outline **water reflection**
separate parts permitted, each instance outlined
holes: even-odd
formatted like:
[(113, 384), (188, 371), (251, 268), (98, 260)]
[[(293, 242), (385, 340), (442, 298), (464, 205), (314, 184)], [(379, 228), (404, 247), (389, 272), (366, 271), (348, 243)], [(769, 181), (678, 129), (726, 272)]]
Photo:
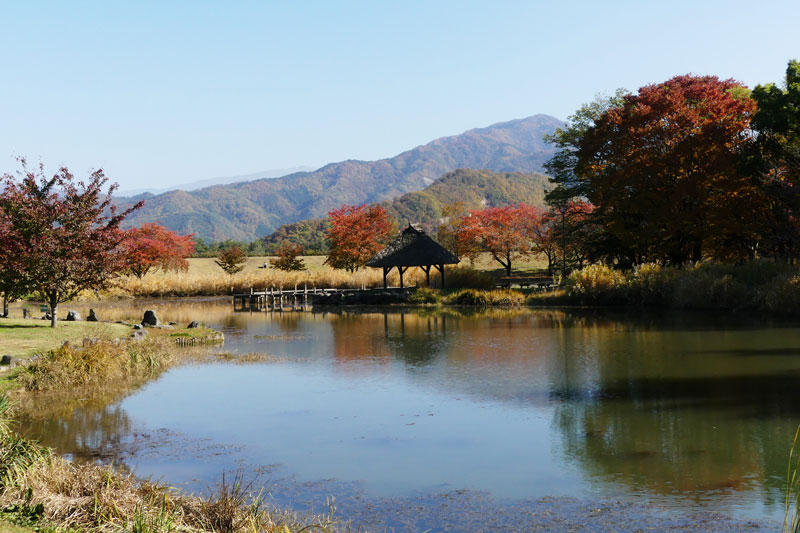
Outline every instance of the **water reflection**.
[[(226, 332), (225, 350), (234, 353), (260, 352), (278, 356), (287, 362), (248, 368), (178, 369), (122, 403), (99, 402), (42, 414), (22, 421), (47, 444), (80, 456), (106, 457), (140, 426), (170, 428), (200, 437), (227, 439), (249, 447), (243, 460), (263, 464), (278, 462), (305, 479), (365, 480), (377, 492), (400, 495), (444, 483), (451, 488), (471, 487), (510, 497), (628, 493), (704, 502), (716, 509), (736, 508), (756, 516), (778, 516), (787, 455), (800, 415), (800, 329), (793, 324), (685, 314), (628, 315), (576, 310), (455, 311), (373, 310), (306, 313), (232, 313), (229, 301), (156, 301), (99, 305), (102, 316), (126, 319), (154, 307), (165, 321), (201, 320)], [(234, 459), (217, 459), (209, 470), (231, 464)], [(147, 470), (147, 463), (133, 454), (137, 468)], [(179, 414), (158, 409), (168, 402)]]

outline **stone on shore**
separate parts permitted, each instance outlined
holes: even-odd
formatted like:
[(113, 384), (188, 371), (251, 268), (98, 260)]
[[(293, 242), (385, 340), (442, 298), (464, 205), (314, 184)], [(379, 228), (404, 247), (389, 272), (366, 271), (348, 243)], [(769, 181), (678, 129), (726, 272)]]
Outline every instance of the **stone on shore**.
[(141, 324), (147, 327), (152, 327), (159, 326), (160, 322), (154, 310), (146, 310), (143, 318)]
[(95, 313), (94, 309), (90, 309), (86, 320), (89, 321), (96, 322), (99, 320), (98, 319)]
[(192, 321), (188, 324), (187, 328), (191, 329), (200, 327), (199, 326), (199, 323), (196, 321)]
[(66, 321), (79, 321), (82, 319), (80, 313), (76, 311), (72, 310), (69, 310), (66, 317)]

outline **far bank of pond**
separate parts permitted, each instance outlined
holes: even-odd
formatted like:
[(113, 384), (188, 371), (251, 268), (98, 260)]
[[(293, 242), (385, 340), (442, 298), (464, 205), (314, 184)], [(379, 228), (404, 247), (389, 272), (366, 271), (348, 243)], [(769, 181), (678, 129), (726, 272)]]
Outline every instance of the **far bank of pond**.
[[(754, 525), (772, 530), (783, 517), (783, 491), (788, 452), (800, 415), (795, 393), (800, 382), (800, 327), (789, 321), (756, 321), (749, 317), (523, 309), (476, 311), (416, 309), (233, 314), (229, 300), (106, 301), (97, 311), (109, 319), (127, 319), (132, 309), (155, 308), (165, 321), (199, 320), (224, 332), (232, 361), (176, 367), (121, 400), (84, 401), (55, 411), (43, 409), (22, 423), (25, 433), (71, 456), (123, 464), (141, 477), (152, 476), (191, 491), (205, 491), (224, 472), (244, 468), (270, 489), (273, 502), (303, 510), (326, 511), (325, 498), (335, 495), (339, 518), (398, 529), (565, 528), (582, 524), (633, 530), (648, 524), (660, 528), (699, 526), (709, 530)], [(270, 361), (236, 365), (235, 355), (268, 354)]]

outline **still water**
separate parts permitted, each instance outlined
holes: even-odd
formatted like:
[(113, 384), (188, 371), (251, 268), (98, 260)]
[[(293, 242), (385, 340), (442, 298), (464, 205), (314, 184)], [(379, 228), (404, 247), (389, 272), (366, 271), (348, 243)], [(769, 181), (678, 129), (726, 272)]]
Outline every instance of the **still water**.
[[(408, 529), (439, 528), (444, 514), (479, 508), (483, 516), (508, 514), (503, 524), (513, 530), (521, 509), (556, 501), (554, 515), (591, 513), (597, 502), (605, 502), (624, 524), (633, 508), (647, 519), (680, 515), (751, 520), (770, 527), (782, 519), (787, 457), (800, 417), (800, 327), (792, 323), (770, 323), (749, 317), (725, 318), (692, 315), (630, 316), (593, 311), (490, 311), (483, 313), (360, 310), (331, 313), (234, 313), (226, 301), (185, 301), (107, 304), (100, 318), (118, 318), (156, 307), (162, 320), (201, 320), (225, 333), (224, 351), (237, 355), (259, 353), (272, 355), (270, 362), (193, 364), (175, 368), (123, 398), (101, 398), (45, 411), (25, 422), (25, 431), (66, 454), (123, 463), (138, 475), (201, 492), (219, 480), (222, 471), (241, 470), (268, 487), (274, 502), (304, 510), (325, 511), (325, 497), (336, 495), (340, 516)], [(454, 522), (452, 529), (481, 529), (474, 524)], [(401, 509), (417, 506), (413, 519), (403, 518)], [(388, 509), (398, 517), (385, 519)]]

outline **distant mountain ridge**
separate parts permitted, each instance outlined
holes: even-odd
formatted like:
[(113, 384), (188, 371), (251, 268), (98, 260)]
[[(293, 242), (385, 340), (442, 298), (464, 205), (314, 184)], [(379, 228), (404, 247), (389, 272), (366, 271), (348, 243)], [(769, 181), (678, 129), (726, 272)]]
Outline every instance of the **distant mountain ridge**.
[[(407, 193), (421, 190), (441, 176), (458, 168), (486, 169), (498, 172), (541, 172), (543, 163), (554, 153), (552, 148), (542, 138), (564, 124), (555, 117), (542, 114), (467, 131), (462, 134), (438, 139), (390, 158), (374, 161), (349, 160), (326, 165), (312, 172), (299, 172), (282, 177), (209, 187), (194, 191), (171, 191), (146, 198), (145, 206), (128, 217), (126, 225), (137, 226), (146, 222), (159, 222), (180, 233), (193, 233), (207, 241), (230, 239), (249, 241), (269, 234), (283, 224), (308, 219), (324, 217), (328, 211), (344, 204), (357, 204), (387, 201)], [(122, 199), (119, 204), (131, 203), (134, 199)]]
[[(493, 172), (485, 170), (459, 169), (446, 174), (421, 191), (407, 193), (393, 200), (381, 203), (397, 227), (402, 227), (409, 223), (420, 226), (433, 235), (440, 224), (446, 207), (458, 205), (460, 212), (456, 216), (477, 209), (523, 203), (545, 208), (545, 194), (549, 186), (549, 178), (541, 173)], [(304, 250), (311, 253), (325, 253), (327, 248), (325, 241), (326, 219), (311, 219), (283, 225), (263, 240), (268, 252), (273, 253), (284, 240), (303, 246)]]
[(170, 187), (162, 188), (147, 188), (117, 191), (119, 195), (131, 197), (145, 195), (141, 197), (146, 198), (150, 195), (155, 195), (174, 190), (180, 190), (191, 191), (216, 185), (220, 185), (280, 177), (294, 173), (311, 171), (315, 168), (306, 166), (300, 166), (291, 168), (273, 169), (250, 174), (219, 177), (185, 183)]

